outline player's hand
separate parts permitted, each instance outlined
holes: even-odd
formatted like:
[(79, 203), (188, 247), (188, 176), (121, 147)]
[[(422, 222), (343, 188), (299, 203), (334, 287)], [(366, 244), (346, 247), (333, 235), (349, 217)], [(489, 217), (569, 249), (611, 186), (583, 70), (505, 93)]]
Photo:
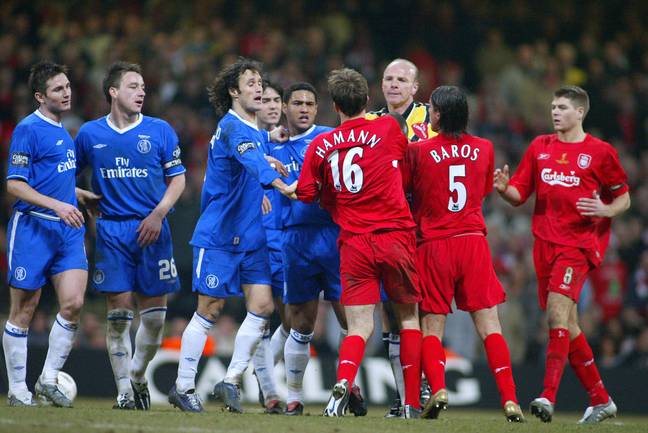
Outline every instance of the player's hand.
[(91, 191), (86, 190), (79, 188), (75, 189), (77, 199), (80, 204), (85, 207), (89, 214), (95, 218), (98, 214), (98, 208), (99, 202), (102, 197), (101, 195), (98, 195)]
[(265, 215), (266, 215), (272, 211), (272, 206), (271, 202), (268, 198), (268, 197), (264, 195), (263, 198), (261, 209), (262, 209), (262, 214)]
[(610, 212), (609, 206), (602, 202), (599, 195), (597, 191), (593, 191), (593, 198), (579, 198), (576, 204), (576, 206), (582, 216), (597, 217), (611, 217)]
[(158, 238), (161, 231), (162, 219), (156, 212), (153, 212), (146, 217), (146, 218), (142, 220), (138, 227), (136, 231), (139, 235), (137, 240), (139, 247), (144, 247), (152, 244), (157, 241)]
[(277, 171), (280, 175), (286, 177), (288, 176), (288, 172), (286, 168), (282, 162), (275, 158), (271, 156), (265, 155), (265, 158), (273, 169)]
[(61, 220), (67, 225), (74, 228), (81, 228), (84, 223), (84, 218), (82, 212), (74, 206), (70, 204), (62, 202), (58, 202), (55, 208), (52, 209)]
[(493, 187), (500, 193), (504, 193), (508, 187), (510, 178), (509, 171), (509, 167), (506, 163), (502, 169), (497, 168), (494, 172)]
[(269, 132), (271, 141), (274, 142), (282, 143), (287, 141), (289, 137), (289, 135), (288, 130), (284, 127), (280, 125), (280, 126), (275, 127), (270, 133)]
[(297, 200), (296, 190), (297, 188), (298, 181), (296, 180), (291, 184), (280, 190), (283, 195), (293, 200)]

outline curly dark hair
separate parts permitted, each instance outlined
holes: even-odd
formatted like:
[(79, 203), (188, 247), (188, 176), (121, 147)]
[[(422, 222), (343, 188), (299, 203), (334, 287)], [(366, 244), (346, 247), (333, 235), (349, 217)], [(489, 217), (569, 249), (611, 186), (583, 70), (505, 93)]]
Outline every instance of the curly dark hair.
[(210, 103), (214, 106), (216, 113), (220, 116), (224, 116), (232, 106), (232, 99), (229, 93), (229, 89), (239, 89), (239, 77), (248, 70), (254, 71), (262, 75), (262, 66), (259, 62), (240, 56), (237, 62), (226, 67), (219, 72), (214, 79), (211, 85), (207, 87), (208, 94)]

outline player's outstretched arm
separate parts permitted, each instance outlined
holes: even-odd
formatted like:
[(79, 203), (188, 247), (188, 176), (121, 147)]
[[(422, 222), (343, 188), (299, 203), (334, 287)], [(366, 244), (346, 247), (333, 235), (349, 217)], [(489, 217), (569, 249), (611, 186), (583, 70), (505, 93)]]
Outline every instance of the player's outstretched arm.
[(38, 192), (25, 182), (21, 180), (8, 179), (7, 182), (7, 192), (19, 199), (28, 203), (44, 208), (50, 209), (55, 212), (58, 217), (67, 225), (76, 228), (81, 228), (84, 223), (84, 218), (82, 213), (74, 206), (68, 203), (63, 202), (42, 194)]
[(509, 184), (510, 176), (509, 167), (506, 163), (502, 169), (497, 168), (494, 172), (493, 186), (497, 191), (501, 197), (509, 203), (514, 206), (521, 204), (521, 196), (517, 188)]
[(139, 233), (138, 240), (138, 244), (142, 247), (152, 244), (157, 240), (161, 231), (162, 222), (169, 211), (175, 204), (185, 188), (185, 174), (179, 174), (171, 178), (168, 184), (164, 195), (154, 210), (145, 218), (141, 221), (136, 231)]
[(286, 168), (282, 162), (275, 158), (269, 155), (264, 155), (264, 157), (268, 162), (272, 168), (276, 171), (282, 176), (286, 177), (288, 176), (288, 172)]
[(626, 192), (614, 199), (611, 203), (607, 204), (603, 203), (600, 198), (598, 192), (594, 191), (592, 199), (584, 197), (577, 200), (576, 206), (582, 216), (612, 218), (626, 211), (630, 206), (630, 196), (628, 192)]
[(280, 179), (278, 178), (271, 183), (271, 185), (289, 199), (297, 200), (297, 197), (295, 192), (297, 187), (297, 181), (294, 181), (292, 184), (288, 185)]

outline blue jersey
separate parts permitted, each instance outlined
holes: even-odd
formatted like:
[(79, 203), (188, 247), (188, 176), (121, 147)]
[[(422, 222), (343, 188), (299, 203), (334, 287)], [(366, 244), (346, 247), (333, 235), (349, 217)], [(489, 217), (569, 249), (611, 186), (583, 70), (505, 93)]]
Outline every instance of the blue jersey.
[(232, 109), (221, 119), (209, 145), (207, 165), (201, 199), (201, 215), (196, 226), (191, 243), (194, 247), (217, 249), (238, 252), (251, 251), (266, 246), (265, 232), (262, 222), (261, 204), (264, 192), (262, 186), (268, 186), (279, 177), (264, 158), (262, 144), (267, 138), (265, 131), (259, 131), (256, 125), (241, 118)]
[(80, 171), (88, 164), (92, 170), (92, 189), (103, 197), (99, 203), (99, 210), (104, 218), (137, 218), (142, 219), (148, 216), (161, 200), (166, 190), (165, 176), (169, 177), (181, 174), (186, 171), (180, 160), (180, 150), (176, 133), (168, 123), (160, 119), (139, 114), (139, 119), (133, 124), (123, 129), (117, 128), (107, 116), (85, 123), (81, 128), (75, 140)]
[[(280, 230), (282, 226), (281, 221), (281, 200), (282, 194), (274, 188), (265, 191), (266, 197), (270, 200), (272, 207), (271, 212), (262, 216), (263, 225), (266, 229), (275, 230)], [(269, 135), (267, 132), (263, 134), (265, 139), (267, 135), (267, 140), (262, 142), (261, 149), (265, 155), (270, 155), (273, 144), (270, 140)], [(268, 239), (269, 243), (270, 239)]]
[[(292, 137), (285, 143), (275, 146), (272, 151), (271, 155), (283, 163), (286, 167), (289, 173), (286, 183), (290, 184), (296, 180), (298, 180), (306, 151), (310, 142), (318, 135), (325, 132), (331, 131), (333, 128), (322, 126), (314, 125), (305, 132), (297, 136)], [(328, 212), (320, 207), (318, 203), (306, 204), (297, 200), (292, 200), (282, 197), (281, 205), (282, 213), (282, 223), (283, 227), (288, 227), (300, 225), (335, 225)]]
[[(8, 164), (7, 179), (22, 180), (39, 193), (63, 202), (76, 206), (75, 181), (77, 161), (73, 140), (63, 125), (52, 120), (43, 115), (40, 111), (36, 111), (26, 117), (16, 126), (11, 139)], [(13, 208), (24, 213), (30, 212), (43, 214), (58, 218), (52, 210), (39, 207), (17, 199)]]

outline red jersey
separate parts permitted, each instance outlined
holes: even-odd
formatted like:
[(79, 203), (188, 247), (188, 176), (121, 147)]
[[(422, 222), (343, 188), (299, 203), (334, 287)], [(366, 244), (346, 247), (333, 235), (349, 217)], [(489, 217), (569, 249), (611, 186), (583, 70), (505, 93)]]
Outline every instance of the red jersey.
[(350, 233), (365, 233), (393, 229), (410, 229), (415, 227), (404, 193), (399, 163), (405, 158), (408, 142), (396, 120), (390, 116), (384, 116), (371, 121), (363, 118), (348, 120), (332, 131), (318, 135), (308, 147), (300, 175), (296, 193), (299, 199), (307, 203), (320, 199), (321, 206), (329, 211), (333, 219), (342, 229), (341, 237)]
[(482, 199), (493, 190), (494, 155), (493, 144), (488, 140), (467, 134), (463, 134), (457, 138), (443, 133), (430, 139), (410, 144), (405, 165), (405, 178), (406, 188), (412, 192), (414, 218), (418, 227), (418, 239), (423, 240), (445, 238), (471, 232), (480, 232), (486, 235), (486, 227), (482, 211)]
[(559, 140), (557, 134), (538, 136), (530, 145), (510, 182), (519, 192), (523, 203), (535, 190), (536, 200), (532, 223), (532, 229), (534, 236), (556, 244), (581, 248), (594, 251), (598, 260), (602, 259), (609, 235), (610, 219), (595, 218), (581, 215), (576, 206), (578, 198), (593, 198), (593, 192), (598, 192), (605, 203), (629, 191), (626, 183), (627, 177), (619, 161), (616, 150), (608, 143), (587, 134), (583, 142), (567, 143)]

